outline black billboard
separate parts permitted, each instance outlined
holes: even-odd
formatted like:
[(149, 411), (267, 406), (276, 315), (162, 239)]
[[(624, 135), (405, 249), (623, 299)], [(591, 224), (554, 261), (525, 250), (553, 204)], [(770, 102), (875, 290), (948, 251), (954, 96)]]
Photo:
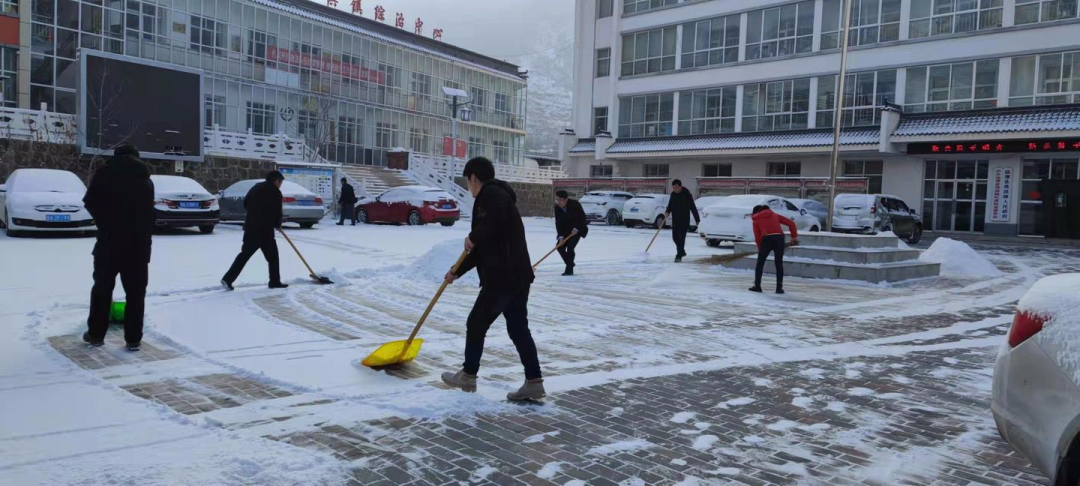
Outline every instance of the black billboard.
[(80, 146), (83, 153), (95, 155), (109, 155), (115, 146), (126, 143), (135, 146), (144, 158), (190, 161), (202, 161), (204, 115), (202, 90), (203, 76), (202, 71), (103, 52), (81, 50), (80, 55), (80, 72), (81, 76), (79, 106)]

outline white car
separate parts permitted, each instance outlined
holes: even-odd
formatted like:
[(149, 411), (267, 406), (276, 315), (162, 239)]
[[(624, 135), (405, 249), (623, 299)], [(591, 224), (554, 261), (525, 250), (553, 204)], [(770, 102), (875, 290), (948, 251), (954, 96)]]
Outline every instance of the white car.
[(725, 198), (719, 202), (705, 209), (699, 233), (709, 246), (715, 247), (724, 241), (741, 242), (754, 240), (752, 221), (752, 209), (758, 205), (766, 205), (773, 211), (794, 221), (799, 231), (816, 232), (820, 230), (820, 224), (816, 218), (799, 209), (783, 197), (771, 195), (733, 195)]
[(817, 201), (809, 199), (789, 199), (790, 202), (800, 209), (805, 210), (812, 216), (818, 219), (820, 226), (824, 228), (827, 220), (828, 210), (827, 206)]
[[(296, 222), (303, 228), (311, 228), (324, 218), (323, 199), (297, 183), (284, 180), (280, 189), (283, 196), (282, 200), (283, 222)], [(223, 191), (219, 194), (220, 214), (221, 221), (244, 221), (247, 213), (244, 203), (244, 199), (255, 184), (264, 181), (260, 179), (255, 179), (237, 182)]]
[(705, 196), (699, 198), (695, 200), (695, 204), (699, 213), (699, 215), (704, 212), (705, 208), (706, 208), (719, 202), (728, 196)]
[(85, 208), (82, 200), (86, 193), (86, 186), (73, 172), (48, 169), (17, 169), (9, 176), (0, 195), (0, 220), (6, 229), (7, 235), (15, 236), (28, 231), (53, 232), (92, 232), (97, 230), (91, 215)]
[[(669, 195), (656, 194), (643, 194), (634, 197), (627, 201), (623, 209), (623, 222), (627, 228), (631, 228), (640, 225), (651, 226), (658, 229), (665, 220), (664, 216), (670, 197)], [(671, 225), (669, 221), (667, 225)]]
[(587, 222), (605, 222), (610, 225), (616, 225), (623, 223), (623, 212), (625, 203), (635, 196), (627, 192), (617, 191), (593, 191), (587, 193), (579, 201), (586, 215)]
[(1074, 311), (1080, 306), (1080, 273), (1054, 275), (1040, 279), (1020, 300), (1006, 341), (999, 352), (994, 371), (991, 410), (1001, 437), (1051, 479), (1051, 484), (1072, 486), (1080, 484), (1080, 315)]
[(204, 234), (212, 233), (219, 220), (220, 207), (217, 199), (198, 183), (190, 178), (166, 175), (152, 175), (151, 179), (154, 184), (155, 194), (155, 226), (173, 228), (196, 227)]

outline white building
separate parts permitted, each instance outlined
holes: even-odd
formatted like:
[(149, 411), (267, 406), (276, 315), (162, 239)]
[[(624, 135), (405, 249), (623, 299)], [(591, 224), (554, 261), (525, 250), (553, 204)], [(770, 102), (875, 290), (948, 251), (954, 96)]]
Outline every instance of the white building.
[[(852, 16), (841, 155), (840, 190), (898, 195), (922, 214), (928, 230), (994, 234), (1080, 237), (1080, 18), (1076, 2), (1033, 0), (856, 0)], [(560, 153), (571, 179), (557, 183), (571, 189), (614, 187), (657, 192), (667, 190), (671, 179), (679, 178), (696, 195), (763, 192), (825, 199), (829, 167), (842, 19), (841, 0), (577, 0), (575, 30), (575, 82), (571, 128), (563, 134)]]

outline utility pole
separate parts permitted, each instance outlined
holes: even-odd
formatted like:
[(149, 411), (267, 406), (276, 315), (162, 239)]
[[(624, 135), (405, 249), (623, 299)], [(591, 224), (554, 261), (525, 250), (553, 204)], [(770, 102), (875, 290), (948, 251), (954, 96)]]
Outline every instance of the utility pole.
[(849, 42), (849, 32), (853, 0), (843, 0), (844, 16), (841, 33), (841, 47), (840, 70), (837, 85), (834, 121), (834, 137), (831, 155), (831, 166), (828, 187), (829, 191), (828, 210), (826, 225), (826, 231), (832, 231), (835, 207), (837, 173), (839, 165), (839, 153), (842, 122), (843, 106)]

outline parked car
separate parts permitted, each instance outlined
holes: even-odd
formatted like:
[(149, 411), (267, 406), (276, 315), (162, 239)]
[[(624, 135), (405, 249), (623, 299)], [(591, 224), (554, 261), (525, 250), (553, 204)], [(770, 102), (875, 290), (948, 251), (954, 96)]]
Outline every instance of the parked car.
[(623, 221), (626, 227), (631, 228), (640, 225), (645, 225), (659, 228), (664, 222), (664, 215), (670, 196), (659, 194), (643, 194), (634, 197), (625, 203), (623, 211)]
[(1080, 346), (1080, 315), (1074, 311), (1080, 306), (1080, 273), (1054, 275), (1041, 279), (1021, 298), (1005, 343), (999, 352), (994, 370), (991, 409), (1001, 437), (1051, 479), (1051, 484), (1074, 486), (1080, 483)]
[(579, 201), (585, 213), (588, 222), (605, 222), (609, 225), (617, 225), (623, 223), (623, 212), (625, 203), (635, 196), (627, 192), (617, 191), (594, 191), (586, 193)]
[(91, 216), (85, 208), (82, 200), (87, 190), (85, 185), (73, 172), (49, 169), (17, 169), (9, 176), (0, 193), (0, 222), (5, 228), (8, 236), (16, 236), (28, 231), (51, 232), (76, 232), (91, 233), (97, 229)]
[(456, 200), (447, 192), (441, 188), (422, 186), (404, 186), (390, 189), (378, 196), (373, 200), (366, 200), (358, 203), (355, 208), (357, 221), (367, 223), (377, 222), (416, 225), (439, 223), (445, 226), (453, 226), (460, 217), (460, 212)]
[[(284, 181), (281, 187), (283, 208), (283, 222), (290, 222), (297, 223), (303, 228), (311, 228), (321, 220), (325, 214), (322, 198), (296, 183), (289, 181)], [(244, 206), (244, 199), (254, 185), (264, 180), (254, 179), (237, 182), (220, 193), (219, 200), (221, 221), (243, 221), (246, 216), (246, 210)]]
[(837, 196), (834, 205), (834, 218), (832, 230), (836, 232), (866, 234), (877, 234), (881, 232), (891, 232), (913, 244), (920, 242), (923, 231), (923, 222), (915, 210), (910, 208), (903, 200), (895, 196), (885, 195), (842, 194)]
[(180, 176), (158, 175), (152, 175), (150, 179), (154, 182), (156, 227), (182, 228), (197, 227), (204, 234), (212, 233), (219, 221), (220, 207), (217, 199), (198, 183), (192, 179)]
[(724, 241), (741, 242), (754, 240), (752, 220), (752, 209), (758, 205), (767, 205), (773, 211), (794, 221), (799, 231), (818, 232), (821, 227), (817, 219), (804, 210), (799, 209), (787, 199), (771, 195), (733, 195), (725, 198), (719, 202), (706, 208), (699, 233), (709, 246), (716, 247)]
[(717, 203), (725, 198), (727, 196), (706, 196), (698, 198), (694, 201), (700, 216), (704, 212), (705, 208)]
[(827, 222), (828, 208), (827, 206), (817, 201), (809, 199), (789, 199), (790, 202), (800, 209), (804, 209), (811, 215), (818, 219), (821, 228), (825, 227)]

